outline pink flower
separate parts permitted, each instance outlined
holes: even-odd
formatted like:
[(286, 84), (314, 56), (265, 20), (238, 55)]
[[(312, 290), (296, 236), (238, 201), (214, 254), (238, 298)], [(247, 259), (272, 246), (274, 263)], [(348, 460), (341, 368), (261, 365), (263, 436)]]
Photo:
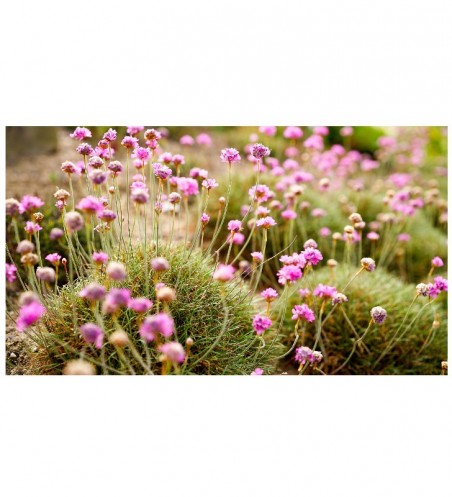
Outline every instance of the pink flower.
[(376, 241), (380, 238), (379, 234), (373, 231), (372, 231), (367, 234), (367, 238), (372, 241)]
[(325, 217), (326, 216), (326, 212), (324, 209), (320, 208), (316, 208), (311, 211), (311, 213), (312, 217), (317, 218)]
[(302, 137), (303, 133), (300, 127), (294, 126), (287, 126), (283, 133), (283, 136), (288, 139), (298, 139)]
[(179, 141), (180, 144), (186, 146), (190, 146), (194, 145), (195, 141), (190, 135), (185, 135), (181, 137)]
[(277, 224), (275, 220), (271, 217), (270, 216), (266, 216), (266, 217), (259, 219), (256, 221), (256, 225), (257, 227), (261, 227), (265, 229), (269, 229), (271, 227), (276, 225)]
[(222, 282), (226, 282), (232, 280), (235, 272), (235, 268), (231, 265), (219, 264), (218, 268), (214, 271), (213, 278), (218, 281)]
[(353, 128), (349, 126), (348, 126), (341, 128), (340, 132), (341, 136), (351, 136), (353, 133)]
[(259, 159), (261, 159), (270, 155), (270, 149), (261, 144), (257, 143), (251, 147), (251, 154), (254, 158)]
[(440, 267), (444, 266), (444, 262), (443, 261), (440, 257), (437, 256), (432, 259), (431, 263), (433, 267)]
[(275, 194), (265, 185), (257, 185), (259, 186), (254, 186), (250, 188), (248, 192), (250, 197), (252, 200), (256, 200), (258, 202), (266, 202)]
[(209, 191), (218, 187), (219, 185), (215, 179), (204, 179), (206, 180), (202, 181), (202, 185), (205, 189)]
[(16, 280), (16, 275), (17, 269), (15, 265), (13, 264), (6, 263), (6, 279), (8, 282), (12, 282)]
[(402, 233), (398, 235), (397, 239), (402, 242), (406, 242), (410, 241), (411, 237), (408, 233)]
[(203, 213), (200, 219), (202, 224), (205, 225), (210, 221), (210, 217), (207, 213)]
[(132, 136), (137, 134), (141, 132), (144, 128), (144, 126), (128, 126), (127, 129), (127, 133)]
[(226, 148), (221, 151), (220, 157), (221, 161), (225, 163), (229, 163), (229, 165), (240, 162), (241, 158), (239, 153), (236, 149), (232, 148)]
[(329, 132), (329, 131), (328, 127), (322, 126), (318, 126), (320, 127), (314, 127), (314, 128), (313, 132), (318, 135), (325, 136), (327, 136)]
[(35, 223), (31, 221), (27, 221), (24, 228), (25, 231), (30, 234), (38, 232), (38, 231), (42, 230), (42, 227), (37, 223)]
[(180, 177), (177, 180), (177, 184), (180, 191), (187, 197), (193, 195), (199, 195), (199, 191), (198, 182), (192, 178)]
[(196, 138), (196, 142), (200, 145), (209, 146), (212, 144), (212, 140), (210, 136), (209, 135), (205, 133), (200, 133)]
[(271, 327), (272, 323), (271, 319), (267, 318), (269, 317), (263, 316), (258, 314), (254, 316), (253, 321), (253, 328), (257, 335), (262, 335), (267, 329)]
[(185, 165), (185, 159), (183, 155), (179, 154), (175, 154), (172, 158), (172, 161), (175, 166)]
[(302, 277), (302, 272), (301, 268), (297, 265), (285, 265), (279, 270), (277, 274), (278, 278), (278, 282), (282, 285), (285, 285), (286, 283), (290, 283), (299, 279)]
[(261, 263), (263, 260), (263, 256), (262, 252), (255, 251), (250, 254), (254, 262), (259, 263)]
[(148, 160), (151, 154), (150, 150), (148, 148), (140, 147), (139, 146), (135, 148), (133, 155), (133, 157), (135, 157), (143, 161), (143, 162)]
[(320, 284), (313, 290), (313, 295), (323, 298), (331, 298), (335, 295), (336, 291), (337, 291), (335, 287), (333, 287), (326, 285)]
[(302, 253), (307, 262), (313, 265), (314, 266), (318, 264), (322, 259), (323, 261), (323, 256), (319, 250), (311, 247), (307, 247)]
[(236, 245), (241, 245), (244, 243), (245, 239), (245, 235), (241, 233), (233, 233), (233, 236), (229, 235), (227, 238), (227, 242)]
[(93, 154), (94, 151), (92, 147), (87, 143), (81, 143), (76, 149), (76, 151), (80, 154), (84, 156), (88, 156), (92, 154)]
[(250, 374), (253, 375), (263, 375), (264, 373), (263, 369), (259, 368), (257, 368)]
[(140, 336), (146, 341), (149, 342), (154, 340), (158, 333), (166, 338), (168, 338), (174, 334), (174, 320), (167, 314), (161, 311), (161, 313), (154, 315), (146, 317), (140, 327), (139, 332)]
[(260, 126), (259, 128), (259, 132), (264, 134), (267, 136), (273, 136), (276, 134), (277, 130), (276, 126)]
[(286, 220), (292, 220), (296, 218), (297, 217), (297, 213), (293, 210), (291, 209), (287, 209), (281, 212), (281, 214), (282, 218)]
[(108, 265), (106, 269), (106, 273), (109, 278), (116, 281), (122, 281), (126, 278), (127, 274), (124, 264), (117, 262), (112, 261)]
[(58, 266), (60, 262), (61, 258), (61, 256), (57, 253), (53, 253), (46, 256), (45, 259), (46, 260), (50, 262), (55, 266)]
[(106, 293), (105, 287), (95, 282), (90, 283), (84, 288), (80, 291), (78, 295), (82, 298), (84, 298), (92, 302), (99, 301), (103, 299)]
[(104, 333), (100, 327), (93, 323), (86, 323), (80, 327), (80, 331), (82, 335), (86, 342), (94, 344), (97, 349), (102, 348), (104, 337)]
[(125, 136), (121, 142), (121, 145), (128, 149), (136, 148), (138, 145), (138, 138), (131, 136)]
[(160, 164), (161, 163), (154, 163), (153, 166), (154, 175), (158, 178), (162, 180), (167, 180), (171, 175), (172, 177), (172, 172), (170, 168), (168, 166)]
[(322, 227), (321, 229), (320, 227), (319, 234), (320, 236), (325, 238), (331, 235), (331, 230), (327, 227)]
[(309, 347), (302, 346), (296, 349), (295, 358), (296, 361), (303, 365), (309, 362), (314, 363), (318, 363), (322, 361), (323, 356), (320, 352), (316, 351), (312, 351)]
[(91, 138), (92, 136), (91, 131), (88, 129), (84, 127), (76, 127), (76, 128), (73, 133), (72, 133), (68, 136), (79, 141), (81, 141), (85, 139), (86, 138)]
[(39, 320), (46, 311), (45, 307), (41, 303), (36, 301), (33, 301), (29, 303), (22, 306), (19, 311), (19, 315), (16, 323), (16, 327), (19, 332), (23, 332), (25, 329), (34, 324)]
[(134, 311), (138, 313), (144, 313), (151, 309), (153, 305), (152, 301), (146, 298), (142, 297), (143, 298), (133, 298), (129, 299), (128, 303), (128, 307)]
[(309, 289), (307, 288), (300, 288), (298, 291), (298, 293), (302, 299), (308, 297), (311, 293)]
[(103, 138), (103, 139), (108, 141), (109, 142), (116, 140), (117, 136), (117, 131), (111, 128), (106, 132), (104, 133)]
[(300, 304), (302, 305), (295, 305), (292, 310), (292, 320), (304, 320), (308, 322), (313, 322), (315, 319), (315, 315), (313, 311), (309, 306), (305, 304)]
[(176, 342), (168, 342), (159, 346), (159, 351), (163, 353), (170, 362), (177, 364), (181, 364), (185, 361), (186, 353), (183, 347), (180, 343)]
[(92, 257), (95, 264), (100, 265), (105, 264), (108, 260), (109, 256), (105, 253), (100, 251), (101, 252), (93, 252)]
[(261, 297), (265, 299), (267, 302), (271, 302), (277, 298), (278, 298), (278, 293), (275, 289), (271, 288), (268, 288), (260, 293)]
[(242, 222), (238, 220), (230, 220), (227, 227), (228, 231), (233, 232), (237, 232), (241, 230), (242, 228)]
[(79, 202), (76, 207), (81, 210), (86, 214), (93, 215), (97, 215), (98, 212), (103, 210), (103, 205), (101, 201), (96, 197), (92, 196), (83, 197)]
[(44, 205), (44, 203), (39, 197), (28, 195), (26, 195), (22, 197), (21, 204), (23, 211), (32, 212), (34, 212)]

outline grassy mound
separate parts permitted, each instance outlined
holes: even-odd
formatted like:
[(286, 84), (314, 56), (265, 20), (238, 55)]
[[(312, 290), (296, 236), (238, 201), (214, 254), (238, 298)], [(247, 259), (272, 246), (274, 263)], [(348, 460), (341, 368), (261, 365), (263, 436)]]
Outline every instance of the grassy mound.
[[(169, 310), (175, 322), (177, 339), (183, 345), (189, 336), (194, 340), (186, 366), (182, 368), (182, 374), (249, 374), (257, 367), (263, 368), (266, 374), (274, 373), (276, 366), (276, 357), (281, 354), (281, 347), (276, 340), (268, 351), (264, 362), (259, 356), (261, 343), (252, 328), (253, 304), (248, 296), (248, 288), (245, 283), (234, 281), (225, 286), (224, 299), (227, 308), (226, 312), (222, 299), (222, 284), (212, 279), (213, 263), (195, 251), (187, 261), (188, 252), (174, 247), (170, 252), (164, 250), (158, 254), (167, 258), (171, 268), (159, 279), (177, 291), (177, 299), (169, 305)], [(101, 358), (99, 352), (86, 346), (79, 333), (79, 326), (87, 322), (95, 322), (93, 311), (77, 294), (88, 281), (64, 286), (58, 295), (50, 297), (46, 303), (48, 312), (43, 320), (45, 331), (40, 334), (45, 365), (41, 373), (58, 374), (66, 361), (78, 358), (83, 350), (85, 359), (91, 360), (99, 368)], [(155, 294), (153, 286), (154, 274), (139, 251), (126, 262), (128, 277), (122, 286), (130, 289), (133, 296), (147, 297), (155, 302)], [(146, 360), (146, 350), (139, 336), (135, 313), (127, 309), (120, 314), (119, 322), (142, 357)], [(119, 372), (120, 365), (115, 348), (106, 342), (103, 353), (110, 373)], [(160, 354), (151, 342), (149, 349), (153, 373), (161, 372)], [(104, 321), (106, 336), (114, 331), (116, 325), (107, 317)], [(151, 282), (149, 294), (145, 295), (146, 271)], [(136, 371), (140, 371), (139, 364), (132, 355), (129, 359)], [(103, 283), (103, 277), (92, 274), (90, 279)], [(78, 316), (78, 322), (73, 321), (74, 315)]]
[[(364, 342), (368, 350), (359, 347), (349, 363), (337, 374), (439, 374), (441, 361), (447, 359), (447, 303), (444, 293), (421, 311), (415, 322), (410, 324), (429, 299), (420, 296), (409, 309), (415, 293), (415, 286), (403, 283), (400, 279), (378, 268), (374, 273), (361, 273), (345, 291), (349, 302), (342, 304), (342, 309), (336, 308), (323, 326), (323, 335), (321, 349), (325, 357), (322, 369), (327, 374), (331, 373), (345, 361), (353, 347), (352, 339), (356, 339), (352, 326), (354, 327), (358, 336), (362, 336), (369, 323), (371, 309), (377, 305), (386, 309), (388, 314), (387, 320), (380, 326), (373, 324)], [(357, 271), (354, 267), (337, 267), (334, 281), (328, 269), (323, 268), (311, 273), (301, 287), (313, 288), (320, 283), (332, 285), (340, 291)], [(294, 323), (291, 319), (290, 308), (301, 301), (296, 291), (289, 303), (284, 328), (288, 350), (294, 339)], [(404, 335), (392, 350), (375, 366), (376, 362), (405, 318), (408, 310), (408, 314), (399, 335)], [(304, 344), (311, 348), (314, 344), (316, 332), (314, 323), (305, 326), (304, 334), (305, 338)], [(307, 303), (319, 313), (320, 299), (311, 297)], [(329, 300), (323, 314), (323, 319), (327, 316), (332, 306)], [(439, 323), (439, 328), (431, 332), (435, 316)], [(285, 365), (293, 363), (293, 352), (286, 360)], [(430, 340), (430, 344), (421, 350), (425, 342)]]

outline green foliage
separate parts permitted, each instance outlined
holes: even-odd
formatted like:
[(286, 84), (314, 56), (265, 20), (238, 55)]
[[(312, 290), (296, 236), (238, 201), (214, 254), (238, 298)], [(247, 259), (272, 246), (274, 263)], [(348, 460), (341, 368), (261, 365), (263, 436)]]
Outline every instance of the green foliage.
[[(277, 339), (268, 350), (264, 360), (260, 348), (261, 343), (252, 328), (253, 304), (248, 295), (249, 290), (246, 284), (234, 282), (225, 286), (212, 279), (213, 263), (199, 252), (193, 252), (188, 260), (188, 252), (179, 247), (159, 253), (167, 258), (170, 264), (170, 270), (164, 273), (160, 280), (176, 289), (177, 299), (169, 305), (169, 310), (175, 321), (177, 335), (175, 339), (184, 344), (188, 336), (194, 340), (187, 365), (182, 370), (182, 374), (250, 374), (256, 367), (260, 367), (268, 374), (274, 373), (276, 366), (276, 358), (282, 351)], [(71, 359), (77, 358), (80, 351), (84, 351), (85, 359), (92, 360), (100, 369), (101, 357), (97, 351), (86, 347), (78, 331), (79, 326), (87, 322), (97, 322), (93, 310), (77, 294), (88, 281), (64, 286), (57, 296), (49, 297), (46, 303), (48, 313), (43, 321), (46, 330), (40, 333), (45, 366), (41, 372), (53, 373), (60, 372), (64, 363)], [(126, 262), (128, 277), (123, 286), (131, 289), (133, 296), (145, 296), (156, 302), (153, 281), (157, 276), (146, 263), (141, 252), (136, 251)], [(135, 313), (126, 309), (119, 318), (120, 326), (124, 329), (140, 354), (146, 361), (146, 350), (138, 334), (138, 326)], [(108, 343), (104, 346), (107, 365), (111, 372), (128, 373), (127, 369), (119, 371), (121, 366), (114, 348)], [(154, 344), (150, 344), (149, 350), (153, 373), (160, 373), (159, 353)], [(107, 336), (114, 331), (115, 325), (111, 319), (105, 318), (104, 325)], [(144, 371), (131, 355), (130, 360), (137, 372)], [(90, 280), (104, 281), (100, 273), (91, 275)], [(150, 292), (146, 295), (146, 271), (150, 279)], [(222, 290), (227, 307), (223, 304)]]
[[(388, 316), (383, 326), (372, 324), (371, 329), (364, 342), (368, 350), (358, 347), (349, 363), (337, 374), (440, 374), (440, 362), (447, 359), (447, 324), (446, 297), (443, 293), (436, 301), (421, 310), (429, 301), (424, 297), (418, 297), (410, 309), (410, 305), (416, 293), (414, 285), (404, 283), (396, 277), (379, 268), (373, 273), (361, 272), (345, 291), (349, 301), (336, 308), (322, 327), (322, 340), (319, 347), (325, 357), (322, 368), (325, 373), (330, 374), (344, 362), (352, 350), (354, 339), (363, 335), (370, 321), (370, 310), (377, 305), (387, 310)], [(336, 268), (334, 280), (328, 268), (317, 269), (308, 275), (302, 283), (292, 289), (293, 294), (287, 307), (284, 331), (288, 349), (294, 340), (294, 323), (291, 319), (290, 309), (293, 305), (301, 303), (300, 298), (296, 290), (301, 287), (313, 289), (320, 283), (331, 285), (341, 291), (357, 271), (356, 267), (340, 266)], [(313, 347), (316, 335), (316, 322), (303, 325), (304, 345)], [(403, 322), (399, 335), (400, 339), (376, 366), (375, 363)], [(310, 296), (306, 302), (315, 310), (317, 323), (321, 302), (320, 298)], [(323, 311), (323, 321), (333, 307), (329, 299)], [(431, 332), (435, 315), (439, 321), (439, 328)], [(293, 363), (293, 352), (288, 359), (287, 364)], [(425, 342), (430, 340), (430, 344), (420, 351)], [(357, 331), (355, 336), (352, 326)]]

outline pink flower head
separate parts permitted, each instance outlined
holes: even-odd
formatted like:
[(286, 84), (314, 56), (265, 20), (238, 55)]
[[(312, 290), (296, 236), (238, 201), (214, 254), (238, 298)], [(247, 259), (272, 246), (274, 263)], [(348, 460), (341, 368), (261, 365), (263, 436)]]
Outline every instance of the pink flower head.
[(259, 368), (257, 368), (250, 374), (253, 375), (263, 375), (264, 373), (263, 369)]
[(79, 296), (88, 300), (92, 302), (99, 301), (103, 299), (106, 293), (105, 287), (95, 282), (90, 283), (84, 288), (79, 292)]
[(158, 161), (166, 165), (170, 165), (172, 163), (173, 157), (171, 153), (169, 152), (165, 152), (159, 156), (159, 157)]
[(13, 264), (6, 263), (6, 279), (8, 282), (12, 282), (16, 280), (16, 275), (17, 269), (15, 265)]
[(259, 143), (257, 143), (251, 146), (251, 155), (255, 158), (259, 160), (270, 155), (270, 149)]
[(205, 133), (200, 133), (196, 138), (196, 142), (200, 145), (206, 146), (210, 146), (212, 144), (212, 140), (210, 136), (209, 135)]
[(349, 126), (348, 126), (341, 128), (340, 132), (341, 136), (351, 136), (353, 133), (353, 128)]
[(444, 262), (443, 261), (440, 257), (437, 256), (432, 259), (431, 263), (433, 267), (440, 267), (444, 266)]
[(323, 356), (320, 352), (316, 351), (312, 351), (309, 347), (302, 346), (296, 349), (295, 358), (296, 361), (303, 365), (309, 362), (314, 364), (322, 362)]
[(266, 216), (266, 217), (261, 218), (256, 221), (256, 225), (257, 227), (261, 227), (265, 229), (269, 229), (271, 227), (276, 225), (277, 224), (275, 220), (271, 217), (270, 216)]
[(80, 327), (80, 331), (82, 335), (86, 342), (94, 344), (97, 349), (102, 348), (104, 337), (104, 333), (100, 327), (93, 323), (86, 323)]
[(53, 253), (46, 256), (45, 259), (55, 266), (59, 266), (61, 258), (61, 256), (57, 253)]
[(200, 219), (202, 224), (205, 225), (210, 221), (210, 217), (207, 213), (203, 213)]
[(159, 346), (159, 351), (165, 355), (166, 359), (174, 364), (181, 364), (185, 361), (186, 353), (183, 347), (180, 343), (176, 342), (168, 342)]
[(448, 280), (440, 276), (434, 278), (434, 281), (433, 288), (430, 289), (429, 296), (435, 299), (437, 295), (441, 292), (447, 292), (448, 290)]
[(105, 209), (98, 214), (98, 218), (105, 222), (110, 223), (114, 221), (117, 217), (116, 213), (114, 211), (107, 209)]
[(255, 263), (261, 263), (263, 260), (263, 256), (262, 252), (256, 251), (250, 254), (252, 258)]
[(24, 305), (20, 309), (18, 318), (16, 322), (16, 327), (17, 331), (22, 332), (27, 328), (31, 326), (37, 322), (42, 316), (46, 311), (45, 307), (41, 303), (34, 300)]
[(397, 239), (402, 242), (406, 242), (410, 241), (411, 237), (408, 233), (402, 233), (398, 235)]
[(108, 264), (108, 265), (106, 269), (106, 273), (109, 278), (116, 281), (122, 281), (126, 278), (127, 274), (124, 264), (117, 262), (113, 261)]
[(313, 290), (313, 295), (323, 298), (332, 298), (337, 291), (335, 287), (330, 286), (321, 284), (320, 284)]
[(28, 195), (26, 195), (22, 197), (21, 204), (23, 211), (29, 212), (33, 212), (37, 211), (40, 207), (44, 205), (44, 203), (39, 197)]
[(128, 307), (134, 311), (138, 313), (144, 313), (148, 311), (152, 308), (153, 304), (153, 302), (146, 298), (142, 297), (140, 298), (133, 298), (129, 299), (128, 303)]
[(207, 170), (196, 167), (190, 170), (189, 176), (196, 179), (199, 178), (203, 179), (207, 179), (208, 175), (208, 171)]
[(42, 230), (42, 227), (37, 223), (35, 223), (31, 221), (27, 221), (24, 228), (25, 231), (30, 234), (38, 232), (38, 231)]
[(93, 252), (92, 256), (93, 260), (96, 265), (101, 265), (105, 264), (108, 260), (109, 258), (108, 254), (105, 253), (100, 251), (101, 252)]
[(300, 288), (298, 291), (299, 296), (303, 299), (304, 298), (308, 297), (311, 293), (309, 289), (307, 288)]
[(296, 126), (287, 126), (283, 133), (283, 136), (288, 139), (298, 139), (302, 137), (303, 133), (300, 127)]
[(79, 202), (76, 207), (81, 210), (86, 214), (93, 215), (97, 215), (97, 213), (103, 210), (103, 205), (101, 201), (96, 197), (92, 196), (83, 197)]
[(227, 243), (231, 243), (235, 245), (241, 245), (244, 243), (245, 239), (245, 235), (241, 233), (233, 233), (231, 238), (231, 235), (230, 234), (227, 238)]
[(271, 327), (272, 323), (271, 319), (267, 317), (258, 314), (254, 316), (253, 321), (253, 328), (257, 335), (262, 335), (267, 329)]
[(321, 218), (326, 216), (326, 212), (324, 209), (320, 208), (314, 208), (311, 212), (312, 217), (317, 218)]
[(76, 149), (77, 153), (78, 153), (84, 156), (88, 156), (92, 154), (93, 154), (94, 150), (93, 150), (92, 146), (87, 143), (81, 143)]
[(222, 282), (226, 282), (232, 280), (235, 272), (235, 268), (231, 265), (219, 264), (217, 268), (213, 274), (213, 278), (218, 281)]
[(321, 227), (319, 231), (319, 235), (324, 238), (325, 238), (331, 235), (331, 230), (327, 227)]
[(219, 186), (218, 182), (215, 179), (211, 178), (213, 179), (206, 179), (203, 181), (202, 182), (202, 187), (209, 191), (218, 187)]
[(175, 166), (185, 165), (185, 159), (183, 155), (179, 154), (175, 154), (174, 156), (173, 154), (172, 161)]
[(308, 322), (313, 322), (315, 319), (315, 315), (313, 311), (309, 306), (305, 304), (300, 304), (302, 305), (295, 305), (292, 309), (292, 320), (304, 320)]
[(139, 332), (140, 336), (146, 341), (149, 342), (154, 340), (158, 333), (166, 338), (168, 338), (174, 334), (174, 320), (167, 314), (161, 311), (161, 313), (149, 316), (146, 317), (140, 327)]
[(52, 230), (50, 232), (49, 238), (52, 240), (57, 240), (63, 237), (64, 236), (64, 232), (62, 229), (58, 228), (52, 228)]
[(158, 178), (162, 180), (166, 180), (170, 177), (172, 176), (172, 172), (170, 168), (168, 166), (160, 164), (161, 163), (154, 163), (153, 166), (154, 175)]
[(242, 227), (242, 222), (238, 220), (230, 220), (227, 227), (228, 231), (233, 232), (237, 232), (241, 231)]
[(195, 141), (192, 136), (188, 135), (184, 135), (180, 138), (179, 142), (181, 145), (186, 146), (190, 146), (194, 145)]
[(314, 134), (322, 136), (327, 136), (329, 132), (329, 131), (328, 127), (322, 126), (317, 126), (319, 127), (314, 127), (314, 131), (313, 129)]
[(133, 136), (136, 135), (141, 132), (144, 128), (144, 126), (128, 126), (127, 128), (127, 132), (128, 134)]
[(148, 160), (151, 154), (149, 149), (147, 148), (141, 147), (139, 146), (135, 148), (133, 156), (139, 159), (144, 162)]
[(197, 195), (199, 194), (199, 190), (198, 183), (197, 181), (191, 178), (182, 177), (178, 177), (177, 184), (180, 191), (187, 197), (193, 195)]
[(250, 188), (248, 192), (250, 197), (252, 200), (256, 200), (258, 202), (266, 202), (274, 195), (271, 191), (268, 186), (264, 185), (257, 185), (259, 186), (254, 186)]
[(113, 161), (109, 163), (107, 167), (111, 172), (111, 174), (115, 177), (124, 170), (122, 163), (118, 161)]
[(79, 141), (81, 141), (85, 139), (85, 138), (89, 138), (93, 137), (91, 132), (88, 128), (84, 127), (76, 127), (76, 128), (73, 133), (72, 133), (68, 136)]
[(298, 280), (302, 277), (302, 272), (301, 268), (297, 265), (284, 265), (277, 273), (278, 278), (278, 282), (282, 285)]
[(241, 158), (239, 152), (234, 148), (226, 148), (221, 151), (220, 158), (223, 163), (229, 163), (229, 165), (240, 162)]
[(296, 218), (297, 217), (297, 213), (293, 210), (291, 209), (287, 209), (281, 212), (281, 217), (285, 220), (292, 220)]
[(313, 134), (304, 141), (304, 147), (307, 149), (315, 150), (319, 151), (323, 150), (324, 146), (323, 140), (322, 136), (317, 134)]
[(380, 237), (380, 235), (376, 232), (372, 231), (367, 234), (367, 238), (372, 241), (377, 241)]
[(323, 261), (323, 256), (319, 250), (312, 247), (307, 247), (302, 253), (307, 262), (313, 265), (314, 266), (318, 264), (322, 259)]
[(62, 163), (61, 167), (61, 171), (62, 171), (69, 175), (74, 174), (79, 174), (80, 172), (79, 168), (72, 162), (70, 161), (66, 161)]
[(277, 298), (278, 298), (278, 293), (275, 289), (271, 288), (268, 288), (260, 293), (261, 297), (265, 299), (267, 302), (271, 302)]
[(260, 126), (259, 128), (259, 132), (266, 135), (267, 136), (273, 136), (276, 134), (277, 130), (276, 126)]
[(117, 136), (117, 131), (111, 128), (106, 132), (104, 133), (103, 138), (103, 139), (108, 141), (109, 142), (116, 140)]
[(138, 138), (131, 136), (125, 136), (121, 142), (121, 145), (125, 147), (127, 149), (133, 149), (137, 147), (138, 145)]

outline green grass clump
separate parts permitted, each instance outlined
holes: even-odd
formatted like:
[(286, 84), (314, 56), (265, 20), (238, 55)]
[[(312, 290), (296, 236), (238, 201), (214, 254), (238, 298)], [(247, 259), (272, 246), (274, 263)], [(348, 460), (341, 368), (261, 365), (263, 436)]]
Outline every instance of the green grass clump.
[[(253, 304), (248, 295), (249, 289), (245, 283), (235, 281), (223, 286), (212, 278), (213, 264), (199, 252), (193, 252), (187, 261), (188, 251), (179, 247), (161, 251), (159, 255), (167, 257), (171, 269), (164, 273), (159, 280), (176, 289), (177, 297), (167, 308), (175, 320), (177, 337), (171, 337), (183, 344), (189, 336), (194, 340), (187, 365), (182, 367), (181, 373), (198, 375), (211, 374), (249, 374), (257, 367), (263, 368), (267, 375), (275, 372), (277, 356), (281, 354), (281, 346), (276, 339), (268, 349), (264, 359), (259, 348), (261, 344), (252, 328), (252, 318), (255, 312)], [(96, 322), (93, 312), (84, 300), (78, 297), (78, 293), (88, 281), (64, 286), (57, 296), (51, 297), (46, 302), (48, 312), (43, 321), (45, 330), (40, 333), (45, 359), (42, 373), (58, 373), (68, 360), (78, 358), (83, 350), (85, 359), (92, 360), (101, 373), (101, 360), (100, 353), (86, 346), (79, 333), (79, 326), (86, 322)], [(125, 262), (129, 276), (122, 286), (130, 289), (134, 297), (145, 296), (154, 301), (154, 313), (156, 302), (154, 288), (154, 274), (138, 250)], [(146, 350), (139, 336), (135, 313), (127, 309), (120, 314), (119, 322), (145, 361)], [(108, 343), (103, 347), (107, 366), (110, 373), (129, 373), (121, 367), (115, 349)], [(160, 354), (152, 342), (149, 347), (152, 371), (157, 375), (161, 371)], [(103, 321), (107, 337), (115, 328), (115, 324), (107, 316)], [(144, 371), (131, 355), (129, 359), (138, 373)], [(145, 295), (146, 271), (150, 282), (149, 294)], [(90, 280), (104, 281), (101, 275), (92, 274)], [(225, 312), (223, 298), (227, 308)]]
[[(439, 374), (441, 361), (447, 359), (447, 314), (445, 293), (422, 311), (414, 323), (412, 321), (421, 309), (429, 300), (424, 297), (418, 297), (410, 310), (410, 305), (416, 293), (414, 285), (404, 283), (398, 278), (378, 268), (372, 273), (362, 272), (345, 291), (349, 301), (341, 305), (342, 309), (336, 308), (323, 326), (322, 341), (318, 348), (324, 355), (322, 370), (328, 375), (345, 362), (353, 347), (353, 339), (357, 338), (352, 329), (354, 327), (358, 336), (362, 336), (369, 324), (371, 308), (380, 306), (387, 310), (388, 316), (382, 326), (373, 324), (364, 342), (369, 351), (358, 348), (350, 361), (338, 374), (407, 374)], [(319, 269), (308, 275), (306, 280), (298, 287), (307, 287), (313, 289), (320, 283), (334, 286), (340, 291), (350, 280), (357, 270), (355, 267), (337, 266), (334, 281), (328, 268)], [(294, 323), (291, 319), (290, 309), (301, 302), (296, 290), (287, 308), (284, 329), (288, 351), (294, 339)], [(399, 335), (404, 335), (392, 350), (375, 366), (376, 362), (405, 318), (408, 310), (408, 314)], [(304, 325), (304, 346), (313, 347), (316, 334), (315, 323)], [(317, 321), (321, 302), (319, 298), (310, 296), (307, 302), (316, 312)], [(323, 320), (331, 310), (332, 305), (329, 300), (323, 312)], [(431, 331), (435, 315), (439, 323), (439, 328)], [(294, 352), (285, 361), (285, 365), (293, 364)], [(430, 340), (430, 344), (421, 350), (425, 342)]]

